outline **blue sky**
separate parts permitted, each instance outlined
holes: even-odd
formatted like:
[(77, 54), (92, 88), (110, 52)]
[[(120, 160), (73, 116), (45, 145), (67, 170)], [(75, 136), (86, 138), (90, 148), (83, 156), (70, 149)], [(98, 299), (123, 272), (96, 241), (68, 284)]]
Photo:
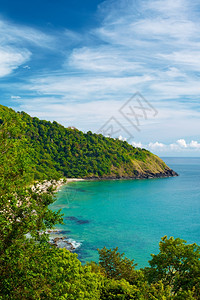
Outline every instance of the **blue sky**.
[[(1, 104), (11, 107), (19, 111), (23, 110), (33, 116), (49, 120), (55, 120), (66, 126), (74, 126), (81, 130), (97, 132), (107, 124), (114, 128), (117, 124), (121, 130), (114, 130), (122, 140), (131, 136), (129, 142), (136, 146), (147, 148), (162, 156), (200, 156), (200, 86), (199, 82), (200, 66), (200, 6), (199, 1), (179, 0), (175, 1), (151, 0), (111, 0), (101, 1), (93, 0), (75, 1), (58, 0), (28, 1), (0, 0), (0, 76)], [(138, 91), (140, 98), (132, 97)], [(146, 105), (145, 111), (140, 108)]]

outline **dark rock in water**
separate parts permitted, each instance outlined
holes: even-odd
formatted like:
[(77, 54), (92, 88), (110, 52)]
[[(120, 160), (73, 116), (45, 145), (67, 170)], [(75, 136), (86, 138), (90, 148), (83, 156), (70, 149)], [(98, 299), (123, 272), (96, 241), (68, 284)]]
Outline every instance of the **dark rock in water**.
[(76, 217), (72, 216), (67, 216), (69, 217), (64, 217), (64, 219), (73, 221), (77, 221), (78, 219)]
[(70, 246), (70, 249), (68, 250), (75, 250), (76, 249), (73, 245), (73, 244), (65, 240), (64, 243), (65, 243)]
[(59, 248), (61, 246), (62, 248), (61, 244), (64, 243), (66, 244), (66, 247), (63, 247), (69, 250), (70, 251), (72, 251), (76, 249), (72, 243), (65, 239), (67, 238), (64, 237), (58, 237), (54, 238), (52, 242), (49, 243)]
[(87, 224), (91, 222), (88, 220), (77, 220), (76, 223), (79, 224)]
[(70, 217), (64, 217), (65, 220), (68, 220), (76, 222), (76, 224), (82, 225), (80, 224), (87, 224), (91, 222), (88, 220), (82, 220), (77, 218), (73, 216), (68, 216)]
[(47, 233), (52, 234), (50, 233), (59, 234), (60, 232), (60, 230), (56, 229), (52, 230), (51, 228), (51, 230), (47, 230)]
[(54, 238), (53, 241), (55, 243), (56, 243), (60, 240), (59, 236), (58, 238)]
[(66, 235), (65, 234), (71, 233), (71, 231), (69, 230), (62, 230), (58, 233)]
[(63, 238), (65, 237), (57, 237), (53, 239), (53, 241), (55, 244), (60, 241), (65, 239)]

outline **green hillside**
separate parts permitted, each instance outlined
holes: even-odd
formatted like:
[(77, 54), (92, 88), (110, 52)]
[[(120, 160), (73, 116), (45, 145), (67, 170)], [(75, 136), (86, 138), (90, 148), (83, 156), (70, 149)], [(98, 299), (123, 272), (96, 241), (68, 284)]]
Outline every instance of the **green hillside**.
[(53, 123), (35, 118), (30, 117), (29, 115), (23, 112), (17, 113), (6, 107), (0, 105), (0, 121), (3, 125), (7, 118), (19, 119), (16, 126), (26, 138), (26, 143), (29, 150), (32, 161), (34, 165), (34, 173), (35, 179), (39, 179), (58, 178), (62, 176), (68, 177), (87, 178), (138, 178), (159, 177), (172, 176), (176, 175), (160, 158), (145, 149), (135, 148), (126, 142), (105, 137), (100, 134), (94, 134), (91, 132), (84, 133), (76, 129), (66, 128), (54, 121)]

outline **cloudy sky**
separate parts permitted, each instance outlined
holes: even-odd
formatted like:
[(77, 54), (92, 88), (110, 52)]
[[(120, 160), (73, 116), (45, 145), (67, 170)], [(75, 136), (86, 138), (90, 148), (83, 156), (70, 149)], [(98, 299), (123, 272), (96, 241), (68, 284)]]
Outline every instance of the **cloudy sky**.
[(57, 121), (66, 126), (74, 126), (83, 131), (101, 132), (107, 135), (125, 138), (135, 146), (147, 148), (161, 156), (200, 156), (200, 5), (199, 0), (190, 1), (186, 0), (108, 0), (104, 1), (96, 0), (58, 0), (28, 1), (0, 0), (0, 78), (1, 104), (11, 107), (18, 111), (25, 111), (31, 115), (44, 119)]

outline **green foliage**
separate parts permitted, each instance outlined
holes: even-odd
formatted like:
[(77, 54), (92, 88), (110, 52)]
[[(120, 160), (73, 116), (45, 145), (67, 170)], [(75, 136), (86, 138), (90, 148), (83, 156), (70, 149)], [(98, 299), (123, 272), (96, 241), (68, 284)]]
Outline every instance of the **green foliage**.
[(134, 264), (134, 260), (131, 260), (125, 257), (124, 258), (124, 253), (120, 254), (117, 247), (114, 249), (106, 249), (106, 247), (102, 248), (104, 249), (98, 250), (99, 254), (99, 264), (104, 271), (106, 275), (108, 278), (112, 278), (117, 280), (124, 279), (130, 283), (135, 283), (137, 280), (139, 276), (138, 271), (135, 270), (135, 268), (136, 264)]
[(27, 142), (24, 135), (25, 126), (21, 119), (15, 112), (2, 108), (1, 111), (0, 134), (0, 201), (1, 205), (0, 224), (0, 254), (4, 254), (5, 250), (9, 248), (14, 243), (19, 240), (23, 241), (25, 234), (29, 233), (33, 237), (39, 239), (46, 238), (45, 234), (41, 236), (39, 233), (47, 228), (52, 228), (53, 225), (62, 220), (58, 213), (52, 211), (47, 207), (54, 201), (53, 192), (50, 188), (46, 193), (40, 193), (36, 190), (34, 191), (29, 187), (33, 180), (32, 173), (34, 165), (31, 160), (32, 150), (27, 147)]
[(150, 267), (144, 269), (145, 274), (150, 284), (151, 282), (157, 282), (162, 279), (164, 286), (170, 286), (172, 291), (173, 295), (183, 294), (188, 291), (194, 289), (197, 296), (200, 297), (200, 247), (196, 244), (186, 244), (186, 241), (179, 238), (173, 239), (175, 238), (171, 237), (167, 240), (167, 236), (164, 236), (159, 244), (160, 252), (156, 255), (152, 255), (152, 260), (148, 263), (150, 263)]
[(99, 299), (100, 293), (101, 277), (91, 272), (91, 268), (82, 266), (76, 255), (71, 253), (65, 249), (59, 249), (46, 245), (36, 244), (32, 242), (26, 242), (25, 244), (21, 244), (18, 248), (12, 247), (7, 252), (3, 262), (0, 267), (1, 278), (0, 289), (1, 295), (3, 294), (4, 299), (14, 299), (18, 300), (27, 299), (68, 299), (72, 300), (93, 299)]
[(139, 293), (138, 295), (139, 290), (134, 286), (130, 284), (125, 280), (123, 279), (119, 280), (109, 279), (105, 279), (101, 289), (101, 295), (100, 299), (105, 300), (110, 300), (114, 299), (119, 300), (138, 299)]
[(170, 291), (170, 287), (168, 286), (165, 287), (162, 282), (163, 281), (159, 281), (157, 282), (149, 285), (146, 283), (143, 285), (141, 291), (140, 289), (141, 295), (141, 299), (145, 299), (154, 300), (158, 299), (161, 300), (168, 300), (173, 299), (173, 298)]
[(133, 260), (130, 260), (119, 253), (117, 248), (113, 249), (114, 250), (104, 248), (99, 251), (99, 265), (94, 266), (94, 263), (91, 264), (94, 272), (103, 274), (107, 278), (102, 286), (101, 299), (155, 299), (160, 299), (164, 300), (175, 299), (200, 299), (200, 280), (199, 276), (200, 268), (200, 247), (195, 244), (187, 245), (185, 241), (180, 239), (169, 238), (168, 240), (166, 236), (162, 238), (160, 245), (160, 253), (156, 255), (152, 255), (149, 268), (139, 270), (135, 270), (135, 265)]
[[(32, 153), (32, 149), (27, 146), (27, 141), (24, 134), (25, 126), (20, 117), (14, 112), (1, 107), (0, 124), (0, 205), (0, 260), (1, 290), (0, 295), (5, 299), (17, 299), (6, 295), (6, 290), (11, 285), (10, 291), (16, 288), (12, 282), (19, 282), (21, 274), (18, 267), (13, 275), (17, 257), (21, 258), (20, 263), (26, 273), (26, 267), (25, 260), (30, 261), (32, 253), (27, 251), (26, 245), (30, 242), (37, 242), (38, 247), (47, 241), (47, 235), (41, 232), (61, 221), (61, 217), (58, 212), (53, 212), (47, 207), (54, 201), (53, 192), (51, 188), (46, 193), (40, 193), (36, 190), (34, 191), (30, 186), (33, 181), (33, 172), (34, 165), (31, 159)], [(29, 233), (29, 238), (25, 235)]]
[[(23, 112), (19, 113), (15, 113), (14, 111), (3, 106), (0, 106), (0, 116), (4, 114), (9, 115), (10, 119), (20, 118), (24, 125), (24, 135), (26, 139), (26, 144), (29, 149), (30, 156), (32, 163), (32, 171), (36, 179), (40, 180), (53, 178), (57, 179), (61, 177), (98, 178), (117, 178), (158, 176), (163, 175), (170, 170), (161, 159), (144, 149), (134, 148), (126, 142), (115, 140), (111, 138), (107, 138), (100, 134), (92, 134), (90, 131), (86, 134), (76, 129), (66, 128), (54, 121), (53, 123), (40, 120), (37, 118), (32, 118), (27, 114)], [(16, 130), (21, 131), (19, 126), (15, 126)]]
[(31, 178), (27, 176), (30, 175), (29, 162), (29, 154), (27, 150), (25, 137), (24, 136), (24, 124), (19, 116), (15, 112), (4, 107), (0, 105), (0, 195), (5, 194), (13, 190), (20, 185), (24, 185)]

